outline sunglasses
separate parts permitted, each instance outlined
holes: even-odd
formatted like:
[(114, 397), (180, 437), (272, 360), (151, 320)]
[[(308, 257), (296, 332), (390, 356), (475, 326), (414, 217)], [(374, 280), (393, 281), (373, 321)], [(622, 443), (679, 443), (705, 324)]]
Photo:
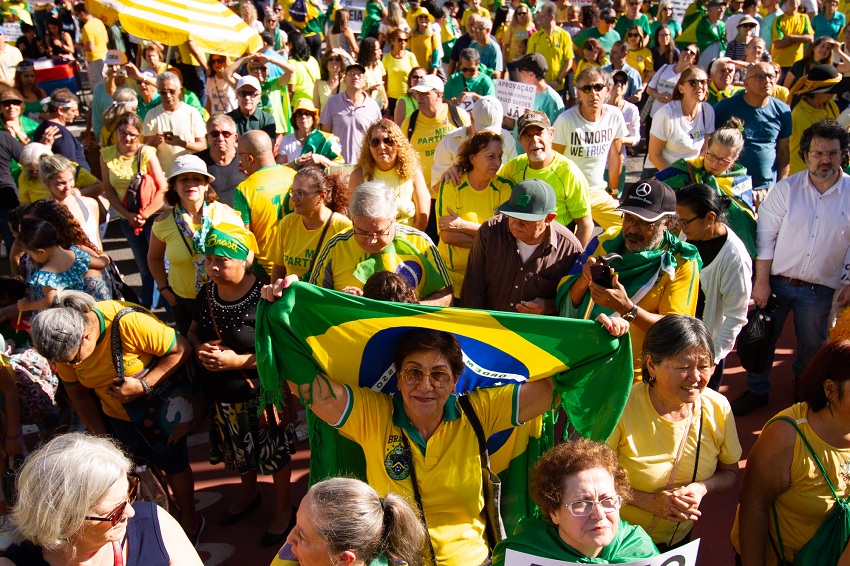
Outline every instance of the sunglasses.
[(24, 103), (20, 100), (5, 100), (1, 102), (0, 101), (0, 105), (7, 107), (14, 105), (21, 105)]
[(395, 147), (395, 141), (390, 137), (384, 137), (382, 138), (371, 138), (369, 142), (371, 147), (378, 148), (382, 144), (388, 147)]
[(696, 88), (698, 86), (707, 86), (709, 82), (708, 79), (688, 79), (686, 82), (692, 87)]
[(138, 495), (138, 491), (140, 480), (138, 476), (132, 475), (128, 475), (129, 486), (127, 499), (105, 517), (89, 516), (85, 516), (84, 519), (87, 520), (102, 522), (109, 522), (114, 527), (122, 518), (127, 505), (133, 503), (136, 499)]
[(600, 83), (596, 83), (591, 85), (585, 85), (579, 88), (580, 91), (588, 95), (591, 91), (600, 92), (605, 89), (605, 85)]
[(619, 85), (624, 85), (628, 84), (628, 79), (624, 79), (620, 78), (622, 79), (613, 79), (614, 84)]
[(477, 69), (474, 67), (471, 68), (461, 67), (460, 70), (463, 73), (474, 73)]
[(261, 93), (257, 91), (248, 91), (240, 90), (242, 91), (237, 91), (237, 95), (242, 98), (259, 98), (261, 95)]
[(220, 137), (226, 139), (227, 139), (234, 135), (234, 132), (226, 131), (221, 131), (215, 130), (208, 133), (211, 137), (216, 139)]
[(629, 33), (628, 32), (627, 37), (640, 37), (640, 34), (636, 33)]
[(342, 62), (342, 61), (341, 57), (330, 57), (328, 60), (328, 62)]
[(176, 89), (162, 89), (158, 90), (159, 94), (164, 95), (172, 95), (176, 94), (180, 91)]

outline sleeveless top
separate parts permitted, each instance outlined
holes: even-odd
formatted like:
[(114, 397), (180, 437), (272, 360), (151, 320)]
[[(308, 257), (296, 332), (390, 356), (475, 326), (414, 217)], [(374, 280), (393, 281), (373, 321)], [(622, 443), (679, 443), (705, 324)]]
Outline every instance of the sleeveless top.
[(373, 174), (373, 180), (382, 181), (394, 190), (397, 200), (398, 211), (396, 218), (397, 222), (407, 225), (412, 225), (416, 210), (413, 198), (414, 187), (412, 178), (404, 181), (400, 179), (395, 169), (385, 172), (375, 168)]
[[(126, 542), (129, 546), (127, 566), (170, 566), (170, 558), (164, 544), (157, 514), (157, 508), (155, 504), (147, 502), (134, 502), (133, 507), (136, 514), (128, 520)], [(12, 561), (17, 566), (49, 566), (42, 556), (42, 549), (27, 541), (10, 546), (5, 553), (5, 557)]]
[(91, 213), (84, 200), (80, 196), (73, 195), (83, 214), (83, 222), (80, 222), (81, 228), (91, 242), (96, 244), (100, 241), (99, 222), (99, 218)]

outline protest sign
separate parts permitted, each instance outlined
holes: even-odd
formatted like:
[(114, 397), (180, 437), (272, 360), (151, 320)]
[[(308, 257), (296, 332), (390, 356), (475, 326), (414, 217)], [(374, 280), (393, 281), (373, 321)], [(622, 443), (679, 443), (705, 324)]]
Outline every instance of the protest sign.
[(506, 80), (498, 79), (494, 79), (496, 91), (496, 96), (503, 106), (504, 116), (516, 119), (520, 116), (527, 110), (533, 109), (536, 92), (534, 86)]

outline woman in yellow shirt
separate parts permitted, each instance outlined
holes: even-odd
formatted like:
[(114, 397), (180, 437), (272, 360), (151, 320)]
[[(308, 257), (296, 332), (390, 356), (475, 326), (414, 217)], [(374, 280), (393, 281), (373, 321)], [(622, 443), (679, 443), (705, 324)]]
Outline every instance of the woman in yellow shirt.
[(601, 43), (596, 38), (589, 38), (584, 43), (582, 47), (582, 58), (578, 61), (575, 73), (576, 77), (585, 69), (592, 66), (599, 67), (606, 66), (609, 62), (605, 50)]
[(433, 32), (431, 28), (431, 23), (434, 19), (425, 7), (420, 7), (409, 16), (414, 19), (415, 24), (410, 41), (410, 49), (416, 56), (420, 66), (429, 70), (429, 72), (435, 72), (440, 62), (440, 45), (439, 38)]
[(388, 39), (391, 45), (391, 52), (383, 56), (382, 61), (385, 70), (384, 81), (385, 88), (388, 98), (388, 115), (394, 115), (396, 101), (407, 93), (407, 79), (413, 68), (419, 66), (415, 55), (406, 49), (410, 39), (410, 34), (402, 29), (394, 28), (388, 34)]
[(627, 30), (626, 39), (629, 45), (629, 51), (626, 57), (626, 62), (640, 73), (644, 84), (647, 84), (654, 74), (654, 64), (652, 54), (649, 48), (645, 47), (645, 32), (641, 26), (633, 25)]
[(438, 249), (449, 271), (455, 296), (460, 297), (469, 251), (481, 224), (495, 215), (495, 209), (509, 198), (514, 182), (496, 175), (502, 164), (503, 140), (499, 134), (483, 129), (461, 145), (456, 160), (464, 172), (458, 184), (442, 182), (437, 201), (437, 226), (440, 237)]
[(278, 225), (277, 238), (272, 250), (272, 259), (274, 263), (271, 275), (271, 282), (293, 274), (304, 280), (320, 250), (334, 235), (351, 227), (351, 222), (345, 215), (348, 204), (348, 188), (337, 175), (327, 175), (318, 166), (308, 166), (300, 169), (294, 178), (290, 193), (290, 201), (295, 212), (285, 216)]

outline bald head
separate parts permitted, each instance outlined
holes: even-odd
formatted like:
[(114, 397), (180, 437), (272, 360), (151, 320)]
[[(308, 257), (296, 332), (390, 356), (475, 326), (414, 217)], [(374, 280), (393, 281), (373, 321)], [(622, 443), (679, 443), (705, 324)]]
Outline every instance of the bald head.
[(251, 130), (238, 137), (238, 151), (241, 165), (249, 175), (264, 167), (270, 166), (275, 164), (272, 142), (268, 134), (261, 130)]

